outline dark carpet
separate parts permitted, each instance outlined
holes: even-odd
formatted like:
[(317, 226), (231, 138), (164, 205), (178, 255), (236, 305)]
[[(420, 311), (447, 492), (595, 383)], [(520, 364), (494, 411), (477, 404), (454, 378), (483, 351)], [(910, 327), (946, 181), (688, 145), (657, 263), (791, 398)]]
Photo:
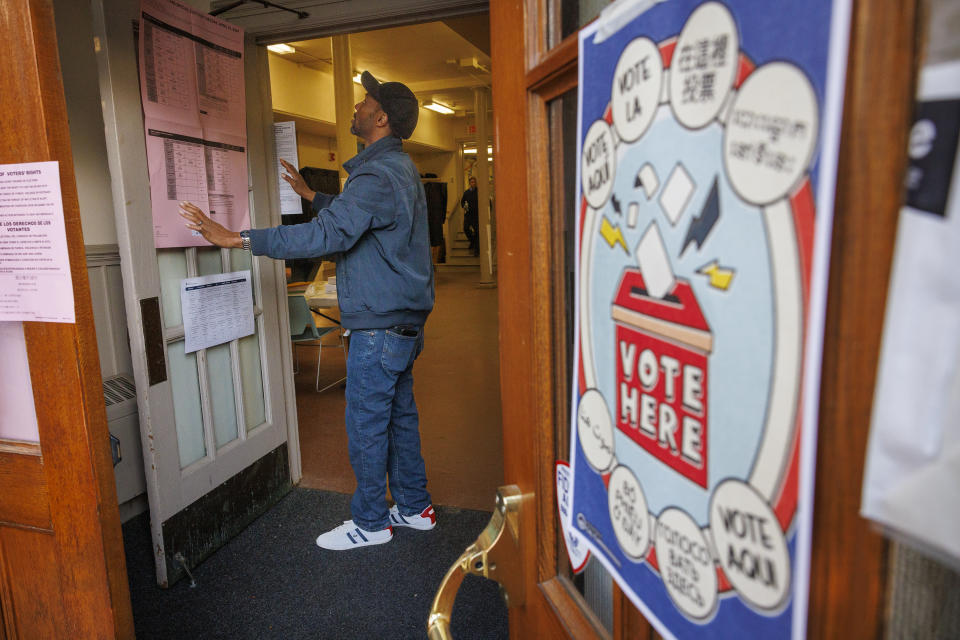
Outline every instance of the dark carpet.
[[(139, 639), (272, 639), (426, 638), (426, 622), (432, 600), (445, 572), (490, 520), (487, 512), (438, 507), (438, 526), (429, 532), (398, 528), (391, 543), (336, 553), (315, 546), (316, 536), (349, 518), (349, 495), (294, 487), (293, 491), (215, 554), (193, 570), (198, 585), (192, 589), (187, 578), (165, 590), (156, 586), (147, 513), (129, 521), (123, 528), (136, 634)], [(508, 638), (507, 612), (495, 582), (468, 575), (459, 591), (453, 610), (452, 633), (457, 640)]]

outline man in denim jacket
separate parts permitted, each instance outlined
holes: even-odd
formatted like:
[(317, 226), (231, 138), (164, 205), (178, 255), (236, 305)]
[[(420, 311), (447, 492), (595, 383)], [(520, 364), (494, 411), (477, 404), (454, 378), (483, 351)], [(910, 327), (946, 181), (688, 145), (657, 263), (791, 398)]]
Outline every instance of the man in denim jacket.
[[(380, 83), (367, 71), (361, 77), (367, 95), (355, 108), (350, 131), (365, 141), (366, 148), (343, 165), (349, 176), (340, 195), (332, 196), (311, 191), (292, 165), (284, 162), (286, 180), (300, 196), (310, 200), (318, 215), (308, 223), (237, 232), (226, 230), (189, 202), (180, 206), (187, 227), (201, 233), (206, 240), (221, 247), (250, 249), (254, 254), (286, 259), (336, 255), (337, 292), (343, 327), (351, 330), (347, 370), (345, 422), (349, 441), (349, 455), (358, 485), (351, 502), (352, 519), (316, 538), (318, 546), (338, 551), (391, 541), (395, 525), (425, 530), (433, 528), (436, 518), (426, 486), (425, 466), (420, 451), (419, 422), (413, 394), (412, 364), (423, 348), (423, 327), (434, 301), (426, 202), (418, 171), (409, 156), (402, 150), (401, 139), (410, 137), (418, 120), (418, 100), (405, 85), (395, 82)], [(385, 475), (396, 505), (387, 510)]]

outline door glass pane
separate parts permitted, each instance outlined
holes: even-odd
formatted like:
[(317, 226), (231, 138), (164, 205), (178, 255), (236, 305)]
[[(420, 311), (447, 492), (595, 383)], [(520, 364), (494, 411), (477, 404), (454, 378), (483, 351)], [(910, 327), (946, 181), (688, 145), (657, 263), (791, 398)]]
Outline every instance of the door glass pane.
[(265, 412), (264, 393), (261, 370), (259, 334), (263, 323), (259, 320), (255, 325), (258, 333), (239, 339), (239, 355), (243, 394), (242, 396), (247, 432), (266, 421)]
[(230, 249), (229, 253), (231, 264), (231, 271), (238, 271), (251, 269), (252, 261), (250, 252), (242, 249)]
[[(598, 16), (605, 7), (610, 4), (610, 0), (551, 0), (549, 5), (551, 11), (557, 16), (547, 22), (552, 26), (553, 37), (548, 38), (549, 46), (553, 47), (568, 36), (574, 33)], [(559, 34), (555, 33), (559, 26)]]
[[(576, 226), (576, 143), (577, 89), (574, 88), (550, 103), (548, 107), (550, 149), (551, 211), (560, 213), (552, 225), (563, 237), (558, 239), (561, 264), (556, 266), (555, 274), (558, 297), (557, 303), (564, 311), (564, 343), (558, 346), (558, 362), (564, 363), (567, 387), (576, 379), (573, 369), (574, 362)], [(612, 578), (600, 562), (591, 559), (581, 575), (571, 578), (574, 584), (608, 631), (613, 631), (613, 599)], [(570, 406), (560, 420), (556, 438), (558, 459), (569, 460), (569, 432)], [(558, 567), (563, 567), (570, 574), (565, 546), (561, 543), (558, 547)], [(570, 398), (569, 388), (562, 391), (564, 397)]]
[(182, 325), (182, 319), (180, 293), (181, 280), (187, 277), (187, 266), (184, 249), (157, 249), (157, 257), (161, 287), (161, 301), (163, 313), (163, 323), (166, 328)]
[(218, 448), (238, 437), (238, 433), (232, 364), (230, 352), (230, 343), (225, 343), (206, 349), (208, 377), (216, 443)]
[(221, 255), (221, 251), (219, 248), (212, 247), (208, 248), (197, 248), (197, 272), (200, 276), (218, 274), (223, 272)]
[(185, 343), (182, 339), (168, 345), (167, 354), (174, 405), (174, 411), (181, 469), (206, 456), (196, 353), (184, 354)]
[[(235, 271), (252, 270), (252, 258), (250, 252), (242, 249), (229, 249), (230, 270)], [(257, 303), (257, 299), (256, 282), (252, 281), (252, 292), (255, 306)]]

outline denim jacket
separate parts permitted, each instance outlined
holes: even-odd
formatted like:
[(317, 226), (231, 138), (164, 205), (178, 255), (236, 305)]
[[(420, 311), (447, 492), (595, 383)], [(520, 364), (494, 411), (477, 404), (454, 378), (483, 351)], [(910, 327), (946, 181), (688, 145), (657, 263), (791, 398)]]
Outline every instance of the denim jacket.
[(252, 253), (280, 259), (307, 258), (336, 254), (337, 290), (342, 326), (351, 329), (387, 328), (400, 324), (423, 325), (434, 304), (433, 271), (429, 243), (427, 211), (424, 190), (414, 163), (402, 149), (400, 139), (390, 136), (377, 141), (346, 162), (343, 167), (349, 175), (341, 194), (334, 196), (318, 193), (311, 205), (319, 214), (308, 223), (250, 230)]

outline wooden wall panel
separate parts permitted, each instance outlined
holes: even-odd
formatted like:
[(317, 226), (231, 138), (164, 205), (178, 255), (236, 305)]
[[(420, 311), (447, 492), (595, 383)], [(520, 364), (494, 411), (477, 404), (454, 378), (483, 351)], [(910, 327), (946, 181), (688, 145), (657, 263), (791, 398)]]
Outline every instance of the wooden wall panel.
[(53, 533), (0, 525), (0, 605), (3, 611), (2, 625), (10, 638), (53, 638), (64, 637), (66, 627), (59, 581), (59, 571), (56, 542)]
[(12, 453), (0, 450), (0, 523), (15, 523), (43, 529), (50, 529), (51, 525), (49, 506), (49, 497), (41, 457), (37, 454)]

